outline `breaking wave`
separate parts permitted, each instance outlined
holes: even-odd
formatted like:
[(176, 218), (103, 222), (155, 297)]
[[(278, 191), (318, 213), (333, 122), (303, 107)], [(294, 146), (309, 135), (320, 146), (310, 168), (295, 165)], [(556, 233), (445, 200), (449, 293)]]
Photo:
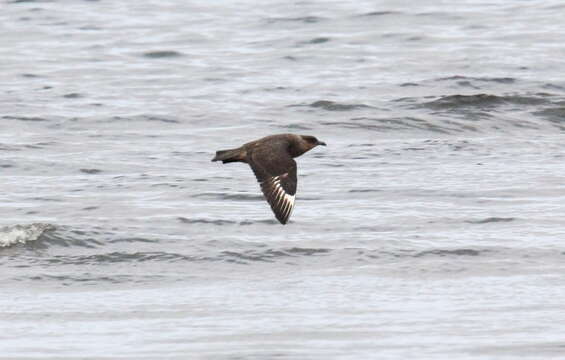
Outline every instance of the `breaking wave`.
[(28, 225), (21, 225), (5, 226), (0, 229), (0, 248), (12, 246), (18, 244), (23, 244), (38, 240), (45, 232), (56, 229), (54, 225), (43, 223), (33, 223)]

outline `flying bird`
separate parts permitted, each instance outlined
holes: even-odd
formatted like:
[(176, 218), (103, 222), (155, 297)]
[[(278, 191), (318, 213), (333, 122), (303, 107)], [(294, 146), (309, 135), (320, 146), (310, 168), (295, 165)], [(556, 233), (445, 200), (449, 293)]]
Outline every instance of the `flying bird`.
[(265, 137), (245, 144), (237, 148), (217, 151), (212, 161), (222, 161), (222, 163), (241, 162), (249, 164), (260, 184), (261, 189), (267, 201), (270, 205), (276, 217), (281, 224), (286, 224), (293, 210), (297, 184), (297, 164), (293, 159), (320, 145), (327, 145), (313, 136), (289, 134), (279, 134)]

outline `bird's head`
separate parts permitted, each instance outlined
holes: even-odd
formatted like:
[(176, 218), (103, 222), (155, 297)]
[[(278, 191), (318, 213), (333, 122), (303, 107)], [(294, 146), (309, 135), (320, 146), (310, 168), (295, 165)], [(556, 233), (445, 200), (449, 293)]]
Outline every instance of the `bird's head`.
[(301, 135), (302, 140), (305, 142), (309, 149), (313, 148), (319, 145), (326, 146), (326, 143), (318, 140), (316, 137), (308, 135)]

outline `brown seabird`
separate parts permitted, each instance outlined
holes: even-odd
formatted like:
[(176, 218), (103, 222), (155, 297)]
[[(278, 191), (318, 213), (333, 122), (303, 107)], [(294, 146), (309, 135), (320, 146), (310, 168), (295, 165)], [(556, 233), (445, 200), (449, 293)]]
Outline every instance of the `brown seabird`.
[(239, 162), (248, 163), (253, 171), (261, 187), (262, 192), (270, 205), (276, 217), (281, 224), (286, 224), (294, 207), (294, 202), (297, 186), (297, 165), (293, 159), (319, 145), (327, 146), (312, 135), (279, 134), (265, 137), (245, 144), (238, 148), (218, 151), (212, 161), (222, 161), (222, 163)]

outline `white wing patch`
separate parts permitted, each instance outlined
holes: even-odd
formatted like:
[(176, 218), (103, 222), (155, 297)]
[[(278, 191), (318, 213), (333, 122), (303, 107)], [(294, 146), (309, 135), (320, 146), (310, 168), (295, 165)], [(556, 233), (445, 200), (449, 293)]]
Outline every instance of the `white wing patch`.
[(286, 222), (286, 221), (290, 216), (294, 207), (295, 195), (287, 194), (283, 188), (280, 183), (280, 176), (276, 176), (271, 179), (272, 184), (273, 188), (272, 193), (272, 206), (275, 211), (280, 214), (281, 218)]

